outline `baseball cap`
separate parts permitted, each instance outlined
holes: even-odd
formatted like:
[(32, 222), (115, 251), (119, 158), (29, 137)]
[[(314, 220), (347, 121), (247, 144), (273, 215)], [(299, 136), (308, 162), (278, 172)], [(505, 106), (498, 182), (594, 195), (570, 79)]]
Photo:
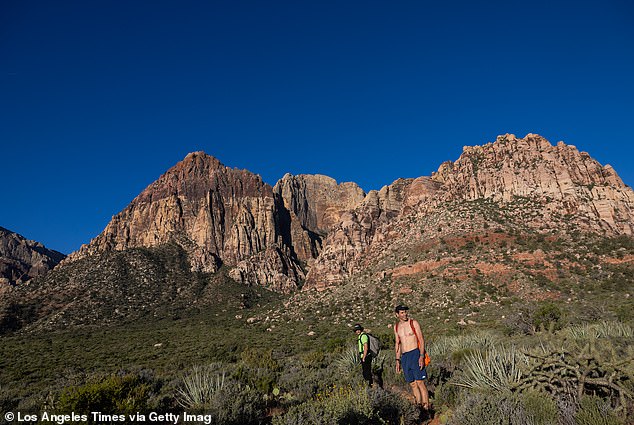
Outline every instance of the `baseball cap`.
[(396, 306), (394, 311), (397, 313), (400, 311), (405, 311), (410, 309), (406, 306), (401, 304), (397, 306)]
[(358, 323), (353, 326), (353, 331), (357, 332), (355, 331), (358, 331), (356, 330), (363, 331), (364, 328)]

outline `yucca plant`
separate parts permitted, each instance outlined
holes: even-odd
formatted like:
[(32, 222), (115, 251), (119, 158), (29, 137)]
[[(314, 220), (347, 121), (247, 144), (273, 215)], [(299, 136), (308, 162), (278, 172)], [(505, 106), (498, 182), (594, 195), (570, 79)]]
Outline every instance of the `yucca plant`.
[(189, 409), (193, 409), (202, 408), (208, 405), (215, 393), (223, 388), (225, 384), (225, 371), (222, 374), (214, 373), (211, 367), (206, 367), (195, 365), (190, 372), (183, 380), (183, 386), (178, 389), (177, 400), (182, 407)]
[(631, 326), (621, 322), (609, 321), (603, 321), (595, 324), (588, 324), (573, 326), (566, 328), (562, 331), (563, 335), (568, 336), (574, 339), (601, 338), (615, 337), (620, 338), (629, 338), (634, 336), (634, 331)]
[(453, 353), (470, 349), (479, 349), (479, 350), (491, 348), (495, 345), (496, 339), (491, 333), (485, 332), (476, 332), (464, 335), (443, 337), (433, 340), (426, 341), (426, 350), (432, 359), (439, 358), (445, 358)]
[(517, 351), (514, 347), (508, 348), (499, 347), (488, 349), (484, 351), (476, 351), (465, 357), (463, 365), (464, 375), (455, 382), (454, 385), (471, 389), (486, 389), (488, 388), (500, 391), (510, 390), (519, 383), (522, 377), (522, 372), (521, 367), (527, 365), (528, 361), (527, 357), (523, 354)]
[(356, 345), (347, 348), (334, 363), (339, 369), (346, 370), (352, 370), (360, 364), (360, 359), (358, 351)]

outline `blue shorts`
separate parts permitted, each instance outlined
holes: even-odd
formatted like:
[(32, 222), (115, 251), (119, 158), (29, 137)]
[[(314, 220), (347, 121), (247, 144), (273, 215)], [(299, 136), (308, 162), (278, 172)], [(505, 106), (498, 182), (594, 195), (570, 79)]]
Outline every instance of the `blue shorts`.
[(420, 369), (419, 362), (420, 354), (420, 350), (417, 348), (402, 354), (401, 359), (401, 367), (403, 371), (405, 379), (408, 383), (415, 381), (427, 379), (427, 375), (426, 368)]

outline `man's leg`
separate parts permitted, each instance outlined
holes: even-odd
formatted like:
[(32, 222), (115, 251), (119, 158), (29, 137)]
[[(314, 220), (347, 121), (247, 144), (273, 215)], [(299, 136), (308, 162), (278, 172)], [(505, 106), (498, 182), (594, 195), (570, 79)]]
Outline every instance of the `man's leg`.
[(414, 381), (409, 384), (411, 388), (417, 405), (421, 405), (422, 403), (422, 394), (420, 390), (420, 388), (417, 382), (422, 382), (420, 381)]
[(415, 381), (415, 383), (418, 388), (419, 393), (421, 394), (421, 398), (419, 402), (424, 409), (429, 409), (429, 398), (428, 391), (425, 384), (424, 380), (418, 380), (420, 381)]
[(372, 386), (373, 382), (372, 371), (371, 361), (372, 361), (371, 357), (368, 356), (368, 357), (365, 362), (363, 362), (362, 366), (363, 378), (367, 381), (369, 386)]

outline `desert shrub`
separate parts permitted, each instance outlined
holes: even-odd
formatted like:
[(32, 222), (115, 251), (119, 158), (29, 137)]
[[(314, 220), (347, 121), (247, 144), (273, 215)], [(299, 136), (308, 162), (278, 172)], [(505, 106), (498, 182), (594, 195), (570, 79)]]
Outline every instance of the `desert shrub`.
[(300, 357), (303, 366), (309, 368), (323, 368), (326, 364), (326, 357), (323, 351), (318, 350), (314, 350), (301, 354)]
[(575, 415), (575, 418), (577, 425), (621, 425), (625, 423), (625, 421), (618, 417), (614, 412), (609, 402), (595, 396), (583, 396), (580, 401), (578, 409)]
[(328, 352), (339, 352), (343, 350), (346, 346), (347, 341), (343, 338), (339, 337), (340, 338), (332, 338), (327, 340), (325, 344), (325, 350)]
[(444, 407), (451, 407), (457, 404), (459, 397), (460, 389), (458, 386), (449, 384), (451, 383), (441, 383), (435, 387), (434, 395), (433, 399), (433, 403), (436, 409), (440, 409)]
[(151, 393), (151, 385), (138, 375), (129, 374), (124, 376), (114, 375), (109, 376), (81, 385), (68, 387), (62, 390), (55, 407), (61, 413), (79, 413), (88, 414), (93, 411), (108, 412), (115, 412), (119, 414), (126, 414), (147, 411), (147, 403)]
[(473, 349), (484, 349), (493, 347), (497, 339), (491, 332), (476, 331), (478, 332), (455, 336), (442, 337), (432, 340), (426, 341), (426, 349), (433, 361), (439, 360), (443, 358), (449, 358), (453, 353), (460, 352), (469, 352)]
[(323, 376), (324, 370), (304, 367), (299, 361), (290, 358), (286, 365), (280, 374), (278, 381), (279, 387), (284, 391), (290, 394), (293, 398), (303, 400), (313, 397), (318, 391), (320, 383), (324, 380)]
[(260, 349), (253, 347), (249, 347), (242, 352), (240, 357), (242, 362), (246, 365), (252, 368), (262, 368), (269, 369), (275, 371), (279, 370), (279, 365), (277, 361), (273, 359), (272, 354), (272, 349)]
[(241, 361), (238, 365), (232, 377), (239, 382), (252, 387), (265, 394), (270, 393), (277, 384), (279, 376), (280, 367), (278, 363), (272, 356), (272, 349), (267, 349), (248, 348), (241, 353)]
[(183, 379), (181, 386), (177, 389), (176, 398), (179, 405), (191, 413), (208, 415), (209, 423), (228, 424), (259, 424), (264, 416), (265, 402), (260, 392), (254, 388), (236, 381), (224, 369), (225, 365), (216, 363), (204, 366), (194, 366)]
[(532, 319), (532, 323), (535, 329), (561, 329), (562, 325), (562, 320), (563, 314), (560, 308), (556, 304), (548, 303), (539, 307), (533, 314)]
[(415, 424), (418, 417), (418, 413), (412, 404), (398, 395), (379, 389), (366, 389), (364, 385), (360, 383), (356, 385), (335, 385), (319, 393), (311, 400), (292, 407), (283, 415), (273, 418), (273, 425), (320, 425), (343, 424)]
[(210, 415), (212, 419), (211, 423), (227, 425), (253, 425), (262, 423), (265, 415), (266, 404), (260, 393), (254, 389), (239, 385), (234, 382), (226, 385), (214, 394), (209, 403), (207, 408), (202, 413)]
[(634, 320), (634, 303), (629, 299), (621, 305), (615, 307), (614, 310), (617, 319), (622, 322), (626, 322)]
[(562, 336), (571, 338), (576, 340), (596, 338), (606, 338), (610, 337), (621, 338), (630, 338), (634, 336), (634, 331), (631, 326), (621, 322), (607, 321), (602, 321), (598, 323), (570, 326), (563, 329), (560, 333)]
[(512, 397), (510, 393), (503, 395), (499, 393), (490, 391), (480, 392), (477, 391), (468, 393), (456, 408), (450, 423), (456, 425), (528, 425), (527, 419), (517, 400)]
[(317, 394), (314, 399), (292, 407), (282, 416), (274, 418), (273, 425), (327, 425), (339, 423), (345, 423), (350, 424), (355, 423), (360, 424), (369, 423), (373, 413), (371, 403), (366, 391), (362, 385), (354, 387), (347, 385), (335, 385), (330, 388)]
[(536, 425), (547, 425), (556, 424), (559, 416), (559, 412), (556, 401), (551, 397), (543, 393), (533, 391), (529, 391), (518, 395), (522, 406), (524, 410), (529, 423)]
[(546, 425), (557, 424), (559, 415), (555, 401), (538, 393), (515, 394), (510, 392), (502, 392), (486, 390), (469, 392), (457, 407), (450, 423), (457, 425)]
[(417, 423), (419, 413), (416, 407), (410, 401), (398, 394), (380, 389), (369, 390), (368, 394), (370, 398), (374, 413), (374, 418), (376, 418), (376, 423), (395, 424), (412, 424)]

